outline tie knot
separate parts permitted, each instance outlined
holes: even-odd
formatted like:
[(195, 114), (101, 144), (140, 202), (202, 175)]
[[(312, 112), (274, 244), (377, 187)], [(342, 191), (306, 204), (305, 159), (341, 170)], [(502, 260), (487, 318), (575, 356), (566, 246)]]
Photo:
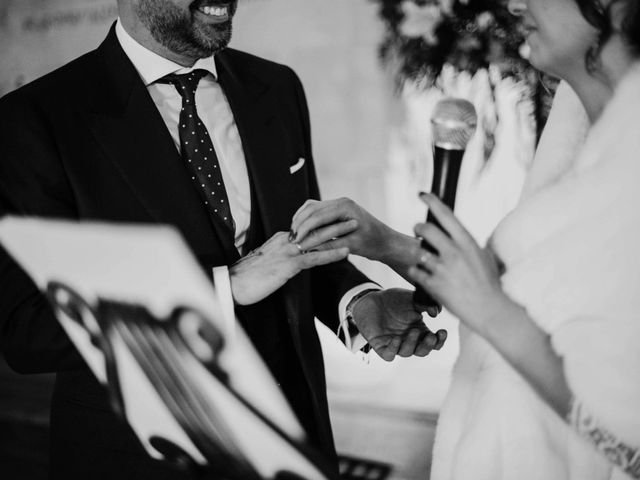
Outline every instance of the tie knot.
[(170, 74), (163, 77), (157, 82), (162, 83), (169, 83), (173, 85), (184, 99), (194, 99), (196, 89), (201, 78), (207, 75), (207, 71), (203, 69), (198, 69), (186, 74)]

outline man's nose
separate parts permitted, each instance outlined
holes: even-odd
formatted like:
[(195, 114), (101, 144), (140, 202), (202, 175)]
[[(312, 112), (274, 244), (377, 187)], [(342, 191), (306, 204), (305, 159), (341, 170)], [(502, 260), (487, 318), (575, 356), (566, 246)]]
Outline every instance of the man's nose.
[(525, 0), (508, 0), (508, 9), (511, 14), (515, 16), (519, 16), (523, 15), (527, 8)]

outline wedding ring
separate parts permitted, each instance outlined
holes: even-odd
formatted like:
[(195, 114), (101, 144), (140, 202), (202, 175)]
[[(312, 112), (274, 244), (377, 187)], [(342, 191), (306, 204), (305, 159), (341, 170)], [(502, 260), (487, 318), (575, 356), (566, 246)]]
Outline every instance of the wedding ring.
[(429, 252), (424, 252), (420, 258), (420, 263), (426, 266), (431, 260), (433, 256), (433, 254)]
[(300, 254), (303, 255), (305, 253), (300, 244), (296, 242), (294, 244), (297, 248), (298, 249)]

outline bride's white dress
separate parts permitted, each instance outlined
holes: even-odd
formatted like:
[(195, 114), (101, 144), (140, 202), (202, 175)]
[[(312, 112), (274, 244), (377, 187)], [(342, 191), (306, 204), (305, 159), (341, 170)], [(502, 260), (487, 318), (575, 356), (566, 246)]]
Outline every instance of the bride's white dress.
[[(551, 336), (553, 348), (564, 360), (565, 375), (576, 398), (616, 439), (637, 448), (640, 443), (640, 68), (636, 66), (627, 75), (597, 123), (590, 129), (579, 100), (565, 84), (560, 89), (519, 206), (497, 227), (490, 244), (508, 268), (503, 278), (503, 288), (516, 301), (525, 307), (534, 321)], [(432, 480), (592, 480), (627, 478), (624, 473), (547, 406), (528, 385), (484, 340), (461, 326), (461, 354), (455, 366), (452, 384), (441, 413), (433, 456)]]

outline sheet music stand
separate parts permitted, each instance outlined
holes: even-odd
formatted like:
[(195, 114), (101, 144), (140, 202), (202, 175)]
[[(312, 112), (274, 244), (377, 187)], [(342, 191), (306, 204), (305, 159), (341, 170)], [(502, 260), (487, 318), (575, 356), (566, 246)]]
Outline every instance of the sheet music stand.
[(150, 455), (164, 459), (193, 472), (195, 478), (206, 478), (213, 473), (229, 480), (337, 480), (337, 476), (321, 456), (306, 444), (306, 436), (265, 366), (238, 323), (232, 341), (224, 335), (225, 322), (215, 290), (176, 231), (168, 227), (119, 226), (111, 224), (81, 223), (7, 217), (0, 221), (0, 242), (45, 293), (63, 327), (99, 380), (107, 386), (112, 408), (127, 420)]

